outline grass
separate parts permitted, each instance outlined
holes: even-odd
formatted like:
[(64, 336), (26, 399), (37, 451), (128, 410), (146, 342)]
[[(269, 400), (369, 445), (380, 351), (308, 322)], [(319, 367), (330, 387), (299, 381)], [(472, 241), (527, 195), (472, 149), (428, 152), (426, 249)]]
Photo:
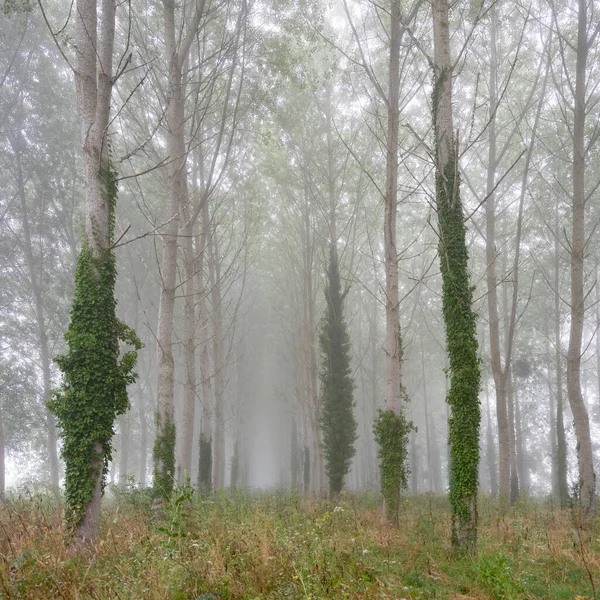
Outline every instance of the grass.
[(455, 556), (449, 545), (449, 515), (446, 500), (429, 495), (405, 500), (399, 529), (393, 529), (382, 521), (379, 500), (371, 495), (343, 495), (337, 503), (283, 493), (222, 495), (201, 502), (187, 487), (178, 489), (161, 515), (152, 510), (150, 497), (140, 492), (120, 493), (103, 508), (102, 535), (86, 553), (74, 554), (66, 542), (60, 500), (43, 494), (9, 498), (0, 508), (0, 599), (138, 599), (199, 600), (250, 599), (433, 599), (593, 599), (600, 589), (600, 528), (597, 522), (587, 533), (578, 530), (569, 511), (558, 511), (540, 502), (521, 503), (502, 518), (488, 498), (481, 498), (478, 554), (474, 557)]

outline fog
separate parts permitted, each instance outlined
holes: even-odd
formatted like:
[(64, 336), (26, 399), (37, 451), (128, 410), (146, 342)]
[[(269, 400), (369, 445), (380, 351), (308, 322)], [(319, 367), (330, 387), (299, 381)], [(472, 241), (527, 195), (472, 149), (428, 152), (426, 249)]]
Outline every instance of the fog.
[[(128, 386), (130, 409), (116, 418), (108, 481), (116, 486), (152, 487), (154, 442), (166, 414), (173, 412), (176, 435), (174, 484), (200, 487), (201, 436), (212, 449), (209, 482), (211, 488), (294, 489), (308, 495), (328, 491), (324, 413), (332, 255), (337, 260), (349, 356), (347, 402), (356, 428), (343, 488), (379, 492), (379, 464), (373, 426), (379, 409), (389, 408), (386, 333), (391, 324), (385, 278), (394, 267), (398, 275), (398, 316), (401, 338), (401, 411), (415, 426), (408, 443), (408, 493), (446, 494), (449, 486), (448, 417), (448, 365), (436, 203), (431, 71), (426, 50), (433, 45), (429, 9), (424, 5), (414, 11), (400, 46), (395, 243), (396, 259), (386, 263), (385, 208), (387, 202), (389, 17), (371, 3), (285, 3), (285, 10), (260, 0), (211, 5), (211, 16), (192, 20), (192, 1), (175, 10), (174, 29), (180, 53), (191, 35), (180, 70), (181, 120), (175, 127), (173, 81), (160, 3), (132, 1), (130, 12), (119, 6), (114, 53), (116, 69), (107, 142), (119, 185), (112, 248), (117, 259), (117, 314), (144, 342), (135, 368), (138, 380)], [(481, 373), (479, 488), (496, 497), (508, 474), (513, 497), (561, 497), (561, 485), (573, 490), (580, 478), (568, 368), (579, 377), (595, 470), (600, 468), (600, 308), (598, 224), (600, 218), (598, 144), (600, 62), (594, 40), (584, 70), (583, 112), (577, 113), (574, 88), (577, 23), (566, 2), (533, 4), (528, 11), (503, 4), (482, 13), (473, 1), (453, 11), (451, 52), (460, 57), (453, 75), (453, 111)], [(6, 491), (65, 485), (64, 440), (46, 403), (64, 379), (53, 358), (66, 352), (77, 260), (86, 232), (86, 182), (74, 72), (77, 50), (68, 3), (58, 0), (46, 9), (54, 40), (36, 3), (5, 1), (0, 21), (0, 445)], [(574, 294), (572, 286), (574, 123), (582, 117), (585, 210), (582, 337), (577, 348), (572, 336)], [(589, 14), (588, 34), (597, 33), (598, 15)]]

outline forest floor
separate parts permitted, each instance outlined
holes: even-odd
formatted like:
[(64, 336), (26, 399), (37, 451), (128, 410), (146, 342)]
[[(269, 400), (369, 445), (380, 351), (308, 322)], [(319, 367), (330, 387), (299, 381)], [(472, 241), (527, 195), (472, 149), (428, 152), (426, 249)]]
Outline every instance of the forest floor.
[(600, 519), (586, 532), (579, 530), (572, 511), (560, 511), (539, 500), (520, 503), (502, 517), (489, 499), (481, 498), (477, 556), (456, 556), (449, 545), (449, 511), (445, 501), (429, 494), (405, 500), (398, 529), (382, 522), (379, 500), (371, 495), (343, 495), (337, 503), (276, 492), (251, 495), (243, 493), (200, 501), (185, 487), (178, 490), (160, 516), (152, 510), (149, 495), (139, 491), (120, 492), (103, 506), (102, 535), (93, 546), (76, 555), (65, 541), (60, 501), (42, 493), (9, 497), (0, 507), (0, 598), (11, 599), (185, 600), (362, 598), (367, 599), (553, 599), (590, 600), (600, 596)]

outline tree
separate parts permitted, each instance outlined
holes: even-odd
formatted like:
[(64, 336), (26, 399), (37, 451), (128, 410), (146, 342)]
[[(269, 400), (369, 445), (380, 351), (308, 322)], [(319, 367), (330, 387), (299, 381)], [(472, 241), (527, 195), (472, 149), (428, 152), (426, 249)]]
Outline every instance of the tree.
[(439, 231), (438, 251), (442, 276), (442, 292), (443, 310), (449, 366), (450, 388), (446, 399), (451, 409), (449, 424), (450, 463), (450, 499), (452, 515), (452, 543), (460, 551), (474, 552), (477, 536), (477, 502), (479, 447), (479, 432), (481, 415), (479, 399), (480, 372), (477, 354), (476, 317), (472, 308), (472, 288), (469, 281), (466, 230), (460, 192), (460, 183), (458, 171), (458, 145), (453, 126), (452, 101), (452, 87), (453, 69), (450, 56), (448, 6), (447, 0), (433, 0), (434, 59), (433, 63), (434, 79), (432, 102), (435, 145), (435, 192)]
[[(161, 290), (157, 330), (158, 353), (157, 408), (156, 418), (157, 432), (153, 451), (154, 479), (153, 485), (158, 494), (168, 497), (172, 489), (175, 475), (175, 441), (176, 437), (174, 415), (174, 362), (172, 345), (175, 295), (177, 284), (177, 252), (180, 214), (188, 202), (187, 150), (185, 136), (184, 87), (183, 70), (204, 11), (204, 2), (197, 3), (192, 19), (182, 40), (176, 35), (175, 16), (175, 4), (173, 0), (163, 0), (165, 34), (168, 68), (168, 84), (166, 116), (167, 124), (167, 185), (168, 191), (165, 209), (165, 225), (163, 229), (163, 247), (161, 277)], [(193, 278), (186, 273), (189, 283), (193, 285)], [(195, 375), (186, 374), (194, 382)]]
[(345, 475), (348, 473), (355, 450), (354, 443), (357, 437), (357, 425), (353, 412), (354, 403), (353, 396), (354, 383), (350, 362), (350, 341), (344, 317), (343, 308), (345, 294), (342, 293), (337, 252), (334, 241), (330, 248), (329, 266), (327, 274), (326, 299), (326, 311), (322, 321), (319, 339), (323, 363), (320, 374), (322, 401), (321, 426), (323, 433), (323, 449), (331, 495), (336, 496), (342, 489)]
[[(96, 0), (78, 0), (76, 8), (76, 51), (75, 74), (84, 165), (87, 212), (83, 244), (78, 259), (75, 280), (75, 293), (71, 313), (71, 321), (65, 337), (68, 353), (55, 359), (64, 376), (62, 387), (50, 402), (50, 407), (57, 417), (63, 439), (62, 455), (66, 464), (66, 521), (77, 542), (90, 542), (99, 532), (99, 510), (108, 464), (111, 457), (114, 419), (128, 408), (126, 385), (136, 380), (133, 372), (140, 344), (134, 332), (116, 319), (114, 289), (116, 278), (116, 265), (113, 244), (117, 189), (116, 174), (110, 164), (108, 135), (112, 88), (114, 84), (113, 61), (116, 4), (114, 0), (103, 0), (100, 12)], [(134, 345), (135, 350), (126, 352), (119, 362), (119, 340)]]
[[(397, 215), (399, 179), (399, 129), (401, 113), (401, 51), (408, 24), (415, 18), (419, 3), (414, 4), (408, 16), (403, 14), (400, 0), (391, 0), (389, 10), (375, 6), (378, 19), (389, 18), (389, 30), (384, 33), (389, 39), (389, 48), (386, 90), (377, 79), (373, 65), (368, 63), (365, 50), (359, 38), (347, 4), (343, 2), (359, 54), (358, 64), (362, 66), (378, 98), (385, 108), (385, 131), (378, 140), (385, 152), (385, 186), (383, 192), (384, 214), (383, 223), (385, 278), (385, 340), (383, 347), (385, 354), (385, 410), (390, 413), (387, 417), (381, 414), (375, 419), (374, 432), (377, 440), (391, 444), (388, 449), (380, 446), (378, 453), (381, 465), (381, 490), (389, 490), (391, 495), (386, 500), (386, 514), (393, 522), (398, 518), (399, 486), (405, 466), (399, 463), (392, 466), (389, 461), (406, 459), (406, 450), (395, 447), (398, 441), (408, 442), (408, 430), (412, 427), (404, 417), (402, 403), (405, 397), (402, 379), (402, 356), (400, 318), (399, 283), (397, 232)], [(399, 440), (382, 436), (384, 423), (398, 433)], [(419, 87), (420, 79), (417, 75), (417, 83), (408, 95), (414, 94), (414, 89)], [(407, 51), (403, 58), (404, 68), (411, 51)], [(383, 481), (387, 475), (393, 479)], [(403, 102), (409, 103), (406, 96)]]
[[(588, 411), (581, 390), (581, 359), (583, 330), (585, 311), (584, 278), (584, 256), (587, 243), (585, 231), (585, 210), (586, 202), (585, 177), (585, 160), (590, 147), (589, 141), (586, 148), (585, 122), (590, 103), (595, 101), (589, 95), (586, 100), (586, 88), (590, 87), (586, 75), (586, 67), (589, 50), (594, 44), (599, 32), (598, 28), (589, 36), (587, 15), (588, 5), (587, 0), (578, 0), (578, 18), (574, 88), (569, 77), (573, 98), (573, 120), (572, 205), (571, 260), (571, 322), (567, 360), (567, 389), (577, 437), (577, 450), (579, 469), (579, 487), (580, 503), (584, 518), (589, 519), (595, 515), (596, 508), (595, 491), (595, 479), (592, 444)], [(567, 40), (561, 40), (561, 51), (564, 63)]]

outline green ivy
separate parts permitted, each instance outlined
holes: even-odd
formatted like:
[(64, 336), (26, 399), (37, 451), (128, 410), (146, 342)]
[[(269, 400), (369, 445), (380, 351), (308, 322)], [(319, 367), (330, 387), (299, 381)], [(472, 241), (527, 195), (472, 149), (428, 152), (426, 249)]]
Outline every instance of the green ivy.
[(322, 360), (320, 374), (322, 398), (322, 410), (320, 422), (323, 438), (322, 445), (326, 466), (326, 471), (329, 481), (330, 492), (335, 495), (341, 492), (345, 477), (350, 468), (352, 458), (355, 453), (355, 446), (357, 423), (353, 414), (354, 402), (353, 396), (354, 384), (351, 366), (351, 344), (343, 312), (344, 294), (341, 289), (341, 283), (336, 247), (332, 246), (330, 250), (330, 258), (325, 292), (326, 300), (326, 310), (322, 320), (319, 338)]
[(198, 477), (198, 488), (201, 493), (208, 493), (211, 491), (212, 483), (212, 443), (210, 438), (204, 438), (201, 434), (200, 441), (199, 466)]
[(409, 433), (414, 429), (414, 425), (406, 419), (402, 411), (398, 416), (393, 411), (380, 409), (374, 423), (373, 429), (375, 440), (378, 445), (378, 454), (380, 466), (381, 489), (386, 505), (386, 511), (388, 518), (394, 522), (398, 521), (400, 498), (402, 490), (406, 489), (409, 470), (406, 463)]
[(240, 458), (238, 441), (236, 440), (234, 444), (234, 451), (231, 460), (230, 482), (230, 486), (233, 491), (237, 488), (240, 482), (241, 472), (241, 462)]
[(170, 497), (174, 485), (176, 429), (174, 422), (168, 422), (163, 425), (161, 433), (157, 434), (154, 443), (153, 450), (154, 464), (153, 485), (155, 494), (166, 499)]
[[(450, 386), (446, 400), (451, 408), (449, 423), (450, 469), (450, 488), (449, 495), (452, 511), (452, 542), (455, 547), (471, 552), (475, 548), (477, 533), (477, 503), (479, 448), (479, 435), (481, 412), (479, 399), (480, 377), (476, 331), (476, 316), (472, 309), (473, 288), (469, 280), (465, 222), (460, 194), (460, 184), (455, 151), (450, 143), (451, 151), (447, 164), (437, 166), (435, 178), (439, 236), (438, 252), (442, 277), (443, 313), (449, 363), (448, 371)], [(443, 81), (452, 74), (444, 72), (435, 79), (433, 97), (434, 125), (438, 126), (436, 117)], [(436, 156), (440, 134), (436, 131)]]
[[(113, 425), (116, 417), (126, 411), (129, 405), (126, 388), (138, 377), (134, 372), (138, 351), (143, 347), (135, 332), (116, 318), (114, 291), (116, 276), (116, 263), (114, 253), (109, 244), (100, 257), (93, 257), (85, 239), (78, 258), (75, 279), (75, 294), (71, 311), (71, 321), (65, 336), (68, 353), (56, 357), (55, 361), (64, 375), (61, 388), (54, 391), (47, 405), (57, 418), (63, 440), (62, 454), (66, 465), (65, 493), (67, 526), (71, 530), (81, 524), (92, 497), (101, 468), (103, 492), (108, 464), (112, 456)], [(114, 230), (114, 211), (117, 195), (116, 173), (109, 168), (103, 175), (104, 189), (110, 208), (110, 241)], [(119, 341), (133, 347), (119, 358)]]

